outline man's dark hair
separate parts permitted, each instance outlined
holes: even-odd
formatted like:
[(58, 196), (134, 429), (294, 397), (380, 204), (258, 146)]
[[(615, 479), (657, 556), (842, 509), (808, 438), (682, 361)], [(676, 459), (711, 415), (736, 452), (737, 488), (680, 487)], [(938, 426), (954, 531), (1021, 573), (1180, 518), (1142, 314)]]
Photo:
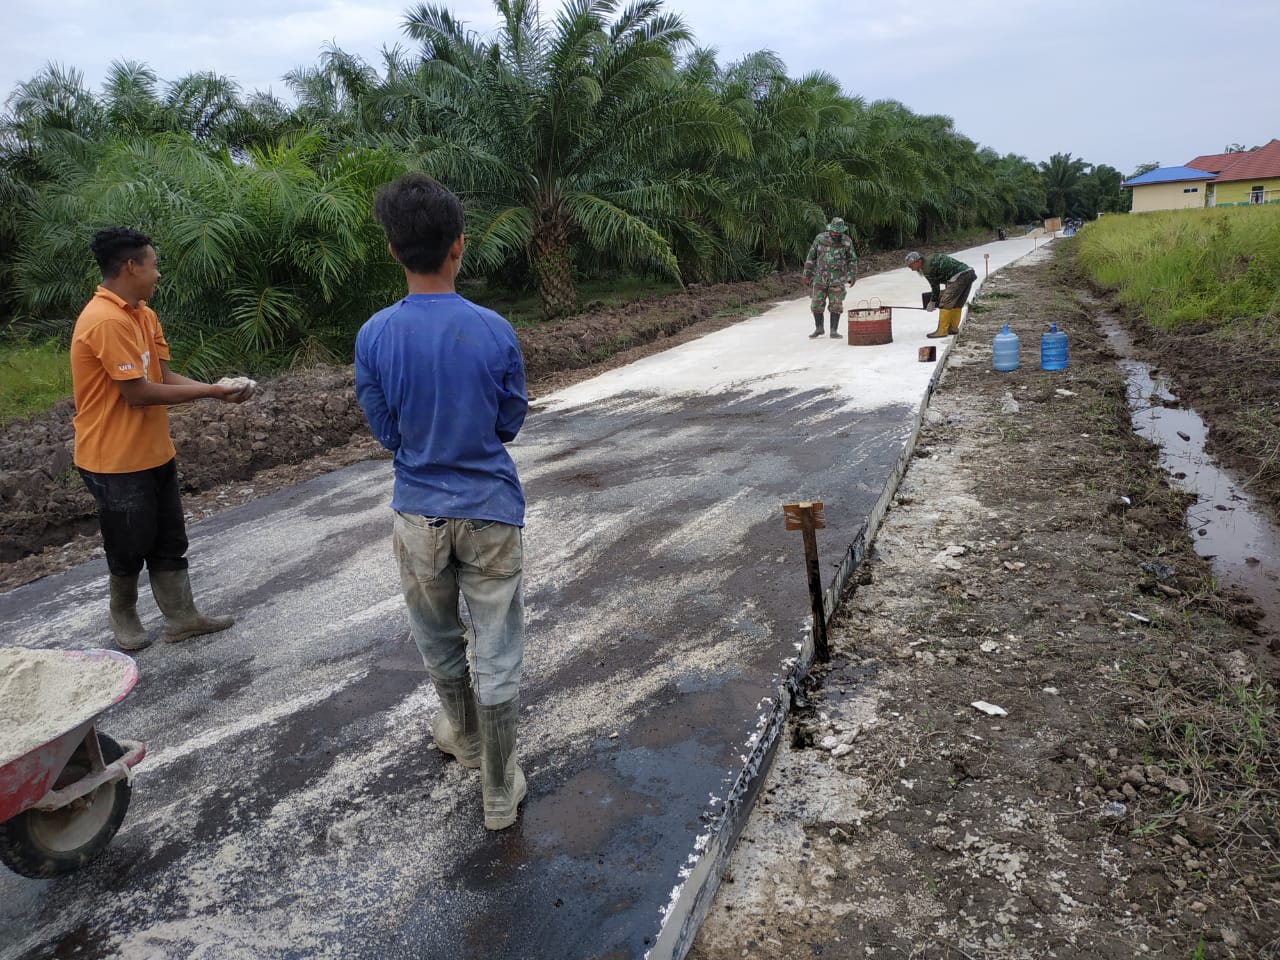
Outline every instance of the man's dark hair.
[(463, 206), (455, 195), (431, 177), (418, 173), (409, 173), (383, 186), (376, 195), (374, 213), (384, 230), (392, 250), (399, 262), (412, 273), (426, 274), (437, 272), (445, 260), (450, 245), (464, 232)]
[(153, 244), (150, 237), (138, 231), (124, 227), (112, 227), (95, 232), (92, 244), (92, 252), (100, 268), (104, 280), (116, 276), (128, 261), (141, 259), (146, 247)]

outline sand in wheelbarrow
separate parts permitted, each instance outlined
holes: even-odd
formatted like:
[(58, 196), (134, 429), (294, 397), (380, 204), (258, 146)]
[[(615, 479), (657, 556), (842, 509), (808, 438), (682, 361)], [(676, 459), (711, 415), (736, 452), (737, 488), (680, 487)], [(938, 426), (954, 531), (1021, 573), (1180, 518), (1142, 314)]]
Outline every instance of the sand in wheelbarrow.
[(130, 667), (126, 660), (70, 658), (57, 650), (0, 649), (0, 766), (23, 755), (76, 726), (110, 706), (118, 694), (121, 680)]

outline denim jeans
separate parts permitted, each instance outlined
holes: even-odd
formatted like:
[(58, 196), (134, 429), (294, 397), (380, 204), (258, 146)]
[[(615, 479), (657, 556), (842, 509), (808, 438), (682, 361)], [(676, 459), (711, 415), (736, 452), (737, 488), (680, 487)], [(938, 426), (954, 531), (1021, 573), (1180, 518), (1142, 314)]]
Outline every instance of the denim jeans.
[(475, 686), (478, 703), (485, 705), (502, 704), (517, 696), (523, 659), (524, 626), (522, 529), (496, 521), (426, 517), (396, 512), (393, 541), (413, 636), (429, 674), (436, 679), (448, 680), (464, 678), (468, 669), (465, 630), (459, 611), (459, 595), (466, 601), (471, 621)]

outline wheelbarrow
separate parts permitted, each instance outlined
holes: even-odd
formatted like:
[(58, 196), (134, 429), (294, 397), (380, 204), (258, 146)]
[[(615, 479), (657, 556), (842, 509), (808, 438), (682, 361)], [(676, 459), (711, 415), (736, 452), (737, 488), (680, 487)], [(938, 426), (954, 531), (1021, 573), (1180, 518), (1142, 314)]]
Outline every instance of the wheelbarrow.
[(100, 714), (126, 697), (138, 680), (137, 664), (127, 655), (108, 650), (68, 651), (0, 648), (0, 767), (0, 861), (18, 874), (33, 878), (47, 878), (70, 873), (91, 861), (105, 849), (120, 827), (131, 801), (131, 769), (145, 756), (145, 746), (139, 742), (119, 742), (96, 729)]

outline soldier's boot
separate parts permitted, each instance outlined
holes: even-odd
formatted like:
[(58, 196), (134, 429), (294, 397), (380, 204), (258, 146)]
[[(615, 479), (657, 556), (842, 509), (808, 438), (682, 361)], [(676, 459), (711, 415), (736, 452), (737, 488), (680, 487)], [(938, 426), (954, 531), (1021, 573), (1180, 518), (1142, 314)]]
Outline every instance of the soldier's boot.
[(956, 308), (945, 312), (949, 314), (948, 321), (948, 335), (955, 335), (959, 332), (962, 313), (962, 308)]
[(481, 764), (481, 743), (476, 701), (469, 676), (465, 675), (458, 679), (441, 680), (433, 677), (432, 681), (441, 702), (441, 710), (435, 717), (432, 724), (432, 733), (438, 749), (456, 758), (463, 767), (479, 768)]
[(164, 640), (170, 643), (182, 641), (197, 636), (222, 631), (233, 625), (234, 619), (228, 616), (207, 616), (197, 611), (192, 594), (188, 571), (184, 569), (173, 571), (150, 571), (151, 588), (159, 607), (165, 618)]
[(117, 647), (124, 651), (136, 651), (148, 647), (151, 642), (147, 637), (136, 612), (138, 574), (130, 576), (110, 575), (110, 623)]
[(516, 823), (519, 803), (525, 798), (527, 788), (526, 779), (516, 761), (516, 736), (520, 700), (516, 697), (502, 704), (477, 706), (480, 729), (482, 756), (482, 792), (485, 829), (502, 830)]
[(839, 338), (840, 334), (838, 330), (839, 323), (841, 316), (841, 312), (830, 312), (829, 317), (829, 336), (832, 338)]
[(816, 328), (814, 332), (809, 335), (809, 339), (814, 339), (822, 336), (824, 332), (823, 314), (821, 310), (813, 311)]
[(947, 336), (949, 331), (949, 311), (940, 309), (938, 311), (938, 322), (937, 329), (933, 332), (926, 334), (927, 338), (939, 338)]

